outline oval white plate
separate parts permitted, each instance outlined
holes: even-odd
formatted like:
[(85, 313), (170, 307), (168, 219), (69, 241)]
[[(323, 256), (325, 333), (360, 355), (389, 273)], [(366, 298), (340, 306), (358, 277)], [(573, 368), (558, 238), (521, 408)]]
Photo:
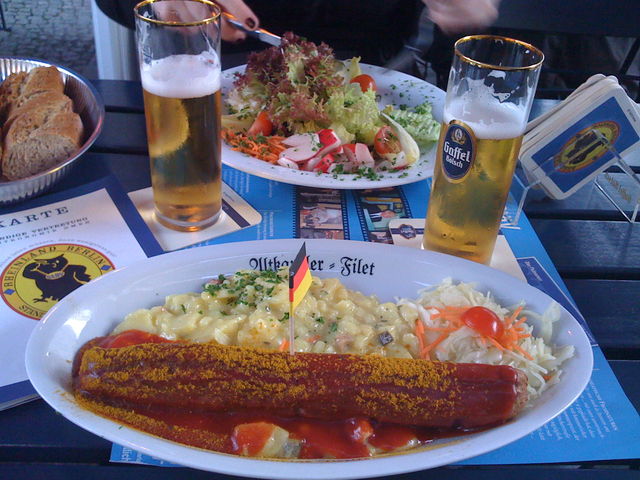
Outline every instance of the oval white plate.
[[(574, 318), (563, 308), (561, 320), (556, 323), (553, 342), (559, 345), (575, 345), (575, 356), (564, 364), (562, 381), (543, 394), (532, 407), (507, 424), (479, 433), (441, 441), (428, 449), (364, 460), (338, 461), (268, 461), (215, 453), (181, 445), (128, 428), (84, 410), (74, 402), (71, 387), (71, 368), (73, 357), (83, 343), (95, 337), (107, 334), (131, 311), (163, 303), (165, 295), (200, 290), (203, 283), (209, 278), (247, 268), (256, 268), (260, 262), (292, 260), (301, 245), (301, 240), (271, 240), (202, 247), (158, 256), (104, 276), (74, 291), (51, 309), (34, 331), (27, 346), (26, 365), (29, 378), (40, 395), (57, 411), (76, 424), (109, 440), (153, 456), (194, 468), (250, 477), (293, 479), (345, 479), (387, 475), (431, 468), (469, 458), (503, 446), (533, 431), (560, 413), (577, 398), (590, 378), (593, 360), (591, 346), (583, 330)], [(492, 292), (501, 304), (510, 305), (524, 299), (529, 307), (542, 313), (552, 300), (542, 292), (489, 267), (441, 254), (390, 245), (336, 240), (306, 240), (307, 250), (315, 275), (339, 277), (347, 286), (386, 301), (399, 297), (415, 298), (419, 289), (440, 283), (444, 277), (475, 282), (480, 290)], [(358, 266), (371, 265), (365, 272), (358, 274)]]
[[(433, 173), (436, 144), (421, 152), (421, 156), (417, 162), (406, 170), (390, 173), (382, 172), (380, 180), (372, 180), (354, 175), (347, 174), (337, 175), (335, 179), (332, 174), (320, 174), (295, 170), (272, 164), (233, 150), (223, 141), (222, 152), (222, 160), (224, 164), (253, 175), (290, 184), (320, 188), (351, 189), (381, 188), (412, 183), (430, 177)], [(362, 71), (374, 77), (377, 85), (380, 107), (390, 104), (397, 106), (404, 105), (415, 107), (426, 100), (432, 104), (434, 117), (438, 122), (442, 122), (445, 92), (429, 83), (409, 75), (375, 66), (362, 64)], [(235, 73), (244, 71), (245, 65), (226, 70), (222, 74), (222, 88), (223, 102), (226, 102), (226, 94), (232, 87)]]

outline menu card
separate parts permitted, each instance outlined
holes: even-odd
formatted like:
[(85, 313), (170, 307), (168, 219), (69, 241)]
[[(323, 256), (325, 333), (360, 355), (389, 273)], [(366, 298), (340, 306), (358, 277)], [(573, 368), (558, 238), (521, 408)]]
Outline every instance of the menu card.
[(134, 262), (163, 252), (123, 190), (113, 178), (103, 180), (61, 193), (46, 196), (8, 208), (0, 208), (0, 319), (0, 351), (3, 359), (0, 371), (0, 411), (38, 397), (27, 379), (24, 359), (27, 342), (32, 331), (50, 308), (66, 295), (91, 280)]

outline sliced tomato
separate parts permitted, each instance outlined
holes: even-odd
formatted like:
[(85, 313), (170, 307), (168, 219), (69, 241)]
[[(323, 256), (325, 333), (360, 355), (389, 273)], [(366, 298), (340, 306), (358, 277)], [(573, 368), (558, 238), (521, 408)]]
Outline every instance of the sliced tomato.
[(266, 111), (261, 111), (257, 116), (253, 123), (247, 132), (248, 135), (253, 136), (262, 135), (266, 136), (271, 134), (273, 130), (273, 124), (270, 119)]
[(402, 147), (398, 137), (394, 131), (390, 126), (386, 125), (379, 129), (374, 138), (374, 150), (380, 155), (399, 153), (402, 149)]
[(350, 80), (350, 83), (358, 83), (362, 91), (367, 92), (370, 88), (375, 92), (377, 91), (377, 87), (374, 79), (370, 75), (364, 74), (360, 74), (362, 75), (358, 75)]

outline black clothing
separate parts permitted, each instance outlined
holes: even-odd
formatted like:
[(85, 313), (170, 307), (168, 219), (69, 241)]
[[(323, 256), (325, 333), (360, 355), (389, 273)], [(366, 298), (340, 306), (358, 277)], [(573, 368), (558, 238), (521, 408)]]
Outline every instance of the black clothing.
[[(419, 0), (318, 0), (305, 1), (284, 0), (247, 0), (247, 5), (253, 10), (260, 21), (262, 27), (279, 35), (289, 30), (316, 43), (323, 41), (333, 48), (338, 58), (349, 58), (355, 55), (363, 57), (361, 62), (382, 65), (401, 49), (405, 40), (410, 37), (416, 28), (420, 10), (423, 5)], [(139, 0), (96, 0), (97, 5), (108, 17), (129, 28), (135, 28), (133, 9)], [(234, 52), (260, 50), (269, 46), (249, 39), (236, 45), (223, 42), (223, 52)]]

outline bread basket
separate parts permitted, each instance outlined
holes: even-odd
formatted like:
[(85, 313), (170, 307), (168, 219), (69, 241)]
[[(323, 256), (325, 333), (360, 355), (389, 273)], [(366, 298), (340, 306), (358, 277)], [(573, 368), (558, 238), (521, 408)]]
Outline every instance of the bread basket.
[(89, 82), (74, 72), (64, 67), (40, 60), (14, 57), (1, 57), (0, 62), (0, 82), (11, 74), (20, 71), (27, 71), (39, 66), (54, 66), (61, 72), (65, 85), (64, 93), (73, 101), (75, 111), (81, 117), (84, 128), (84, 138), (80, 148), (70, 157), (45, 171), (29, 177), (13, 181), (7, 181), (5, 177), (0, 177), (0, 206), (12, 204), (43, 194), (64, 177), (82, 154), (89, 149), (100, 133), (104, 122), (105, 110), (103, 102), (99, 94)]

